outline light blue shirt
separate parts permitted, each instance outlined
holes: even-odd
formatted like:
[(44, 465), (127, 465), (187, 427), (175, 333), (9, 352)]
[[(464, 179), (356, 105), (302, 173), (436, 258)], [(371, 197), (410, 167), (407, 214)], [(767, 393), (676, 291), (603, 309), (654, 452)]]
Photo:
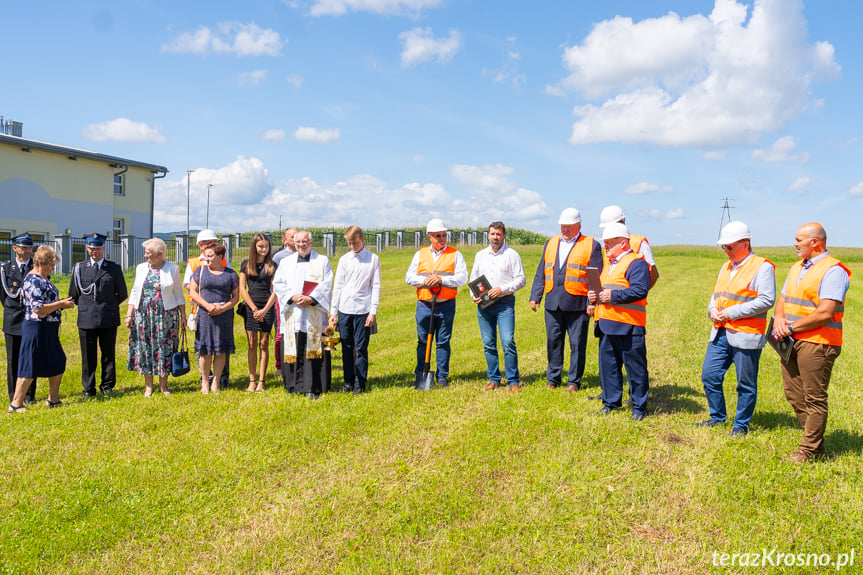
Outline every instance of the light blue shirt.
[[(845, 297), (850, 285), (850, 279), (847, 272), (840, 266), (832, 266), (825, 274), (819, 287), (819, 299), (828, 299), (840, 302), (844, 302)], [(813, 265), (825, 257), (829, 256), (829, 251), (809, 260)], [(804, 266), (798, 278), (798, 285), (811, 266)], [(786, 295), (787, 281), (787, 277), (782, 290), (782, 295)]]
[[(773, 265), (766, 261), (760, 267), (748, 287), (758, 293), (756, 299), (726, 308), (729, 318), (733, 320), (765, 313), (771, 309), (775, 302), (775, 269)], [(760, 349), (765, 345), (766, 341), (764, 334), (754, 334), (739, 332), (726, 327), (726, 336), (730, 346), (742, 349)], [(738, 264), (732, 263), (731, 270), (732, 278), (737, 271), (755, 253), (751, 253)], [(708, 315), (716, 308), (712, 296), (711, 296), (708, 308)], [(714, 341), (719, 330), (714, 326), (711, 331), (710, 341)]]

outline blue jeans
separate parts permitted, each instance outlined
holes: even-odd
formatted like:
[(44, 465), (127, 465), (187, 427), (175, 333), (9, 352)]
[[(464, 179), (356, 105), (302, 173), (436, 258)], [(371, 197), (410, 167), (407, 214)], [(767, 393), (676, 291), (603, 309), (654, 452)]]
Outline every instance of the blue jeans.
[(504, 357), (505, 373), (508, 385), (518, 385), (520, 381), (516, 344), (514, 339), (515, 321), (515, 296), (509, 296), (484, 309), (477, 306), (478, 322), (486, 359), (488, 380), (497, 384), (501, 383), (497, 345), (497, 336), (499, 331)]
[(738, 400), (734, 426), (747, 430), (754, 411), (757, 398), (757, 378), (761, 349), (741, 349), (729, 345), (724, 327), (718, 331), (715, 341), (709, 341), (703, 364), (701, 377), (712, 420), (722, 422), (727, 418), (723, 384), (725, 374), (733, 362), (736, 371)]
[(338, 312), (338, 322), (342, 347), (344, 386), (361, 390), (365, 390), (368, 376), (368, 350), (370, 329), (364, 325), (369, 314), (347, 314)]
[[(436, 381), (447, 381), (449, 374), (450, 342), (457, 301), (453, 300), (436, 301), (434, 310), (435, 356), (437, 368), (436, 373)], [(418, 300), (416, 306), (416, 312), (415, 316), (417, 328), (418, 341), (417, 346), (417, 364), (415, 372), (417, 381), (421, 379), (425, 360), (426, 345), (428, 340), (431, 311), (431, 301)]]

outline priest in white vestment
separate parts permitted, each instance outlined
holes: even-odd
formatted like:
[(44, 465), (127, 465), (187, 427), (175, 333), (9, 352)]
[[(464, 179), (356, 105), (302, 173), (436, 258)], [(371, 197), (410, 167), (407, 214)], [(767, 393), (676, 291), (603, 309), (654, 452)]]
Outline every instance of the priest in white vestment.
[(286, 390), (291, 393), (303, 393), (314, 399), (329, 390), (331, 377), (331, 361), (330, 352), (324, 350), (322, 343), (323, 330), (327, 326), (333, 275), (328, 258), (312, 250), (312, 237), (308, 231), (299, 231), (294, 236), (296, 252), (281, 260), (273, 280), (273, 288), (278, 298), (281, 316), (282, 352), (282, 376)]

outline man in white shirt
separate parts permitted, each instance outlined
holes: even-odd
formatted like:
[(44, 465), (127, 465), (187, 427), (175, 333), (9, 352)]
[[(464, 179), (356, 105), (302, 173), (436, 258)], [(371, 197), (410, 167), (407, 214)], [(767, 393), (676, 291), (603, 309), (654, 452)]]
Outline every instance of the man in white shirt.
[(344, 374), (344, 382), (343, 391), (359, 394), (366, 390), (368, 374), (368, 351), (369, 339), (376, 324), (376, 318), (380, 297), (381, 267), (379, 257), (365, 249), (363, 230), (356, 225), (352, 225), (346, 230), (345, 234), (350, 250), (339, 259), (335, 276), (329, 322), (330, 326), (338, 325), (341, 339)]
[(449, 375), (450, 341), (455, 313), (457, 288), (467, 283), (468, 273), (464, 258), (460, 252), (447, 244), (447, 229), (441, 219), (433, 218), (427, 223), (427, 233), (431, 246), (421, 248), (414, 256), (405, 277), (406, 283), (417, 288), (416, 322), (418, 338), (417, 349), (417, 363), (415, 371), (415, 389), (421, 389), (426, 345), (430, 336), (429, 329), (432, 312), (431, 305), (433, 294), (437, 293), (437, 299), (434, 309), (434, 335), (436, 342), (435, 354), (437, 367), (435, 377), (439, 387), (447, 387)]
[(330, 386), (331, 373), (330, 352), (323, 349), (322, 342), (323, 331), (327, 323), (327, 313), (329, 309), (332, 283), (332, 270), (327, 257), (312, 250), (312, 237), (308, 231), (300, 231), (294, 236), (297, 252), (285, 258), (279, 266), (273, 280), (273, 289), (280, 303), (283, 343), (282, 374), (286, 390), (291, 393), (303, 393), (313, 400), (328, 391)]
[[(499, 331), (504, 355), (504, 365), (506, 378), (510, 392), (520, 392), (520, 378), (516, 345), (514, 336), (515, 326), (515, 292), (526, 285), (526, 279), (521, 258), (517, 252), (506, 245), (506, 229), (503, 222), (497, 220), (489, 225), (488, 236), (490, 245), (476, 254), (470, 277), (471, 283), (483, 275), (491, 287), (485, 295), (495, 301), (485, 307), (478, 305), (477, 310), (478, 321), (486, 359), (488, 382), (483, 390), (490, 391), (502, 385), (497, 346), (497, 335)], [(473, 295), (474, 303), (480, 304), (484, 301), (482, 296)]]

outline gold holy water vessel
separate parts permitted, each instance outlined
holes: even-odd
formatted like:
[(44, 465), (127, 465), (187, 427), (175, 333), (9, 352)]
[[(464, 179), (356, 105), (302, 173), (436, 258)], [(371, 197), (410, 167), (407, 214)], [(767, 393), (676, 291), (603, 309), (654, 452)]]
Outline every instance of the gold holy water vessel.
[(340, 336), (335, 333), (335, 329), (333, 325), (328, 325), (325, 329), (322, 337), (322, 341), (324, 348), (324, 350), (332, 352), (340, 342)]

